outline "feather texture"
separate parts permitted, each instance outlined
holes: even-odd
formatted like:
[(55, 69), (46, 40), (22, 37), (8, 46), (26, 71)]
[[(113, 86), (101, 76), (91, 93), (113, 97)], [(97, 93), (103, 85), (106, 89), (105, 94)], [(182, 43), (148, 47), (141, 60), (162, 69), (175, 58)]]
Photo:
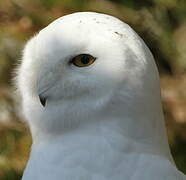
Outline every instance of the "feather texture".
[[(32, 133), (33, 143), (29, 160), (23, 176), (23, 180), (60, 180), (140, 180), (182, 180), (186, 179), (184, 175), (176, 169), (168, 145), (163, 116), (161, 104), (159, 81), (158, 72), (153, 57), (151, 53), (143, 41), (128, 25), (116, 18), (108, 15), (91, 12), (80, 12), (61, 17), (50, 24), (29, 41), (25, 47), (21, 64), (18, 73), (17, 82), (23, 101), (23, 111)], [(95, 62), (88, 66), (84, 67), (78, 67), (70, 63), (71, 59), (80, 54), (89, 54), (96, 58)], [(45, 101), (45, 106), (40, 102), (41, 96)]]

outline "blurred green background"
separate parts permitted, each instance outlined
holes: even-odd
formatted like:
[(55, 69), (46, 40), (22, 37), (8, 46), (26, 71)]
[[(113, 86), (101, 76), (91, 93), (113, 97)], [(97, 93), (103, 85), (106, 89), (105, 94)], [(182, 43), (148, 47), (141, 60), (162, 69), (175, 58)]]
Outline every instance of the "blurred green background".
[(0, 180), (18, 180), (20, 179), (28, 157), (31, 141), (30, 133), (25, 124), (20, 121), (22, 119), (20, 114), (18, 99), (14, 94), (11, 80), (14, 75), (12, 72), (21, 57), (22, 49), (25, 43), (29, 38), (56, 18), (77, 11), (93, 11), (107, 13), (118, 17), (133, 27), (144, 40), (153, 53), (160, 72), (162, 99), (165, 117), (171, 150), (177, 165), (180, 170), (186, 173), (186, 1), (184, 0), (93, 0), (0, 0)]

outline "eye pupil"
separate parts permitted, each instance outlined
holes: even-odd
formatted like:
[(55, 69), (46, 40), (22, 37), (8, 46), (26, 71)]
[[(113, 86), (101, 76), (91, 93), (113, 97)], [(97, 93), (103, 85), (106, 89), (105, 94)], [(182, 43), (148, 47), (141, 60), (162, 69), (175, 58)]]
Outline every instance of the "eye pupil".
[(81, 63), (86, 64), (90, 63), (89, 62), (89, 57), (85, 55), (81, 58)]

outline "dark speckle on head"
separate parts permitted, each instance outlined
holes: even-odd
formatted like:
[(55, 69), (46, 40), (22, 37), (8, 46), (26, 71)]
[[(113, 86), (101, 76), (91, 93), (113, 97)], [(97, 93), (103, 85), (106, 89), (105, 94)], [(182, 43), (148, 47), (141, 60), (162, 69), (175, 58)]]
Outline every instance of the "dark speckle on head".
[(79, 22), (80, 23), (82, 23), (81, 19)]
[(95, 22), (99, 24), (100, 22), (99, 21)]
[(116, 34), (120, 36), (120, 37), (124, 37), (122, 36), (124, 35), (118, 32), (113, 32)]

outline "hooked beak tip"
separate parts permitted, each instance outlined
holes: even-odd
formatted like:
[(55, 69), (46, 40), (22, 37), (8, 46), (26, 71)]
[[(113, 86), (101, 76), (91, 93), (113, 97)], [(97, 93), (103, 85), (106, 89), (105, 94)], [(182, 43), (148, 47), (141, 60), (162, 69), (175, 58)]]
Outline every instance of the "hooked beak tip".
[(40, 102), (44, 108), (46, 105), (46, 98), (41, 95), (39, 95), (39, 98)]

